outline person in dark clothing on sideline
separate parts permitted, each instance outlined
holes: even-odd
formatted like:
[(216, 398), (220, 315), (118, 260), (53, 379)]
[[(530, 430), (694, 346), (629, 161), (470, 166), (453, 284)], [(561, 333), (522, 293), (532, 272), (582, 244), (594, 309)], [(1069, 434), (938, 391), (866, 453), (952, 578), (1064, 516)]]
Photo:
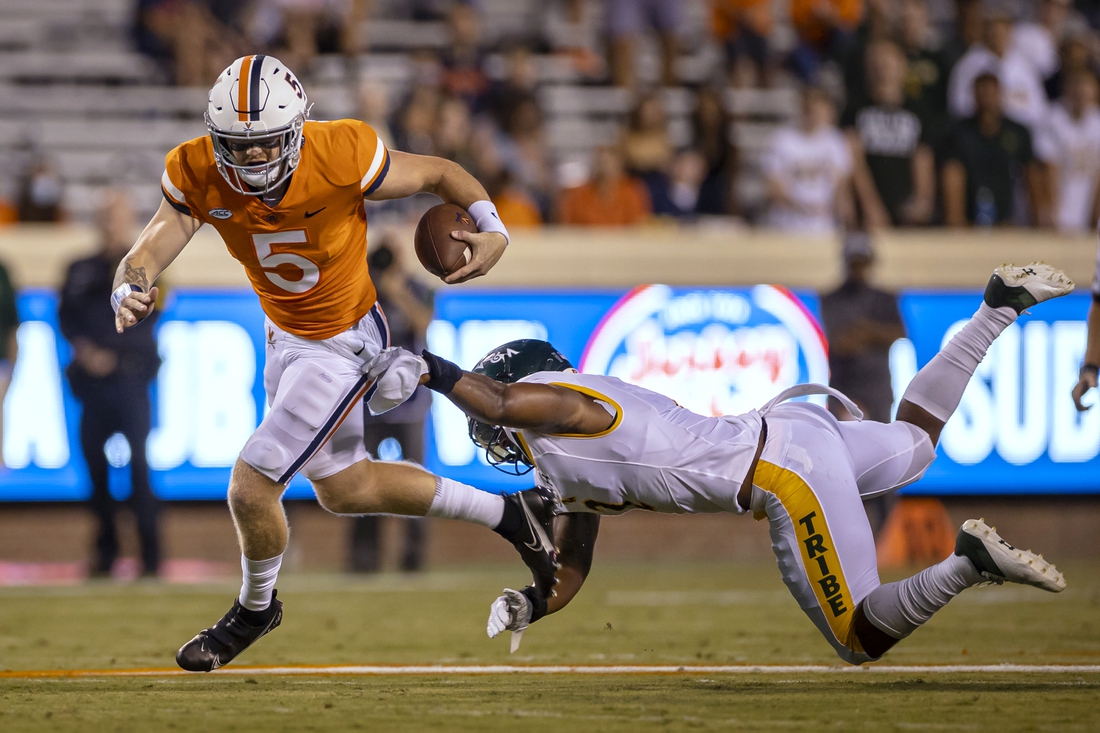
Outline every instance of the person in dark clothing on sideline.
[(89, 573), (93, 576), (108, 576), (119, 551), (115, 520), (115, 504), (108, 487), (108, 467), (104, 446), (111, 436), (120, 432), (129, 443), (132, 492), (129, 502), (136, 518), (141, 547), (143, 576), (156, 576), (160, 561), (158, 523), (159, 505), (151, 489), (145, 446), (151, 427), (151, 410), (148, 388), (160, 365), (153, 322), (120, 334), (116, 331), (114, 315), (109, 305), (116, 268), (132, 244), (134, 214), (126, 194), (115, 191), (108, 193), (99, 217), (101, 249), (90, 257), (71, 263), (62, 290), (59, 314), (61, 331), (72, 347), (73, 358), (66, 372), (74, 395), (83, 405), (80, 429), (81, 446), (93, 486), (89, 505), (98, 522), (95, 556)]
[[(418, 354), (426, 346), (426, 333), (433, 316), (433, 303), (431, 291), (408, 276), (401, 265), (398, 250), (385, 240), (368, 256), (370, 274), (377, 286), (378, 298), (388, 322), (391, 346), (399, 346)], [(431, 402), (430, 392), (424, 387), (419, 387), (408, 400), (396, 408), (379, 416), (372, 416), (364, 402), (364, 441), (367, 451), (377, 460), (406, 460), (422, 464), (424, 459), (424, 421)], [(353, 572), (377, 572), (381, 565), (380, 536), (382, 517), (377, 515), (355, 517), (351, 533), (350, 568)], [(418, 571), (423, 563), (424, 521), (418, 517), (403, 518), (405, 537), (400, 567), (404, 572)]]
[(16, 306), (15, 290), (4, 264), (0, 262), (0, 470), (4, 469), (3, 448), (3, 408), (4, 400), (12, 379), (18, 350), (17, 331), (20, 322)]
[[(895, 294), (877, 289), (868, 283), (867, 274), (873, 261), (873, 253), (867, 234), (863, 232), (850, 232), (845, 237), (843, 253), (847, 272), (845, 282), (836, 290), (822, 297), (821, 304), (823, 326), (829, 346), (830, 386), (849, 396), (863, 412), (867, 419), (882, 422), (890, 422), (893, 397), (889, 359), (890, 346), (897, 340), (906, 336)], [(895, 500), (893, 493), (864, 501), (864, 505), (873, 529), (877, 534)], [(836, 400), (830, 400), (830, 409), (841, 419), (852, 419)]]

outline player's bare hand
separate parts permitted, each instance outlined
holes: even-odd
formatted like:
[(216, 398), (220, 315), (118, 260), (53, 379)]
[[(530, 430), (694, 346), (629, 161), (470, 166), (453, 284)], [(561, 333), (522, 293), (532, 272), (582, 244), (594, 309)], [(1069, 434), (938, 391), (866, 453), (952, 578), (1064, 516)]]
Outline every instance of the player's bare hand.
[(487, 274), (502, 256), (509, 242), (504, 235), (497, 232), (487, 232), (471, 233), (463, 231), (455, 231), (450, 234), (454, 239), (466, 242), (471, 250), (471, 261), (460, 269), (443, 279), (445, 283), (452, 284), (460, 283)]
[(122, 333), (125, 329), (133, 327), (153, 312), (159, 292), (158, 288), (153, 286), (148, 293), (138, 292), (132, 292), (123, 299), (116, 313), (115, 323), (117, 332)]
[(1085, 394), (1090, 390), (1097, 387), (1097, 373), (1089, 369), (1082, 369), (1080, 375), (1079, 380), (1072, 391), (1072, 395), (1076, 409), (1080, 412), (1085, 412), (1093, 406), (1084, 404), (1082, 400)]

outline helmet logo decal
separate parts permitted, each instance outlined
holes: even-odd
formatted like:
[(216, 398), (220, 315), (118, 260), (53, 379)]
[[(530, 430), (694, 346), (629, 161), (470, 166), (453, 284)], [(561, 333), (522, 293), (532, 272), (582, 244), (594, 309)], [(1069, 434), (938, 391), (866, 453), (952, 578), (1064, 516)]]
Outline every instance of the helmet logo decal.
[(247, 56), (242, 60), (237, 92), (237, 110), (240, 121), (258, 121), (260, 112), (264, 106), (261, 100), (260, 86), (262, 78), (263, 64), (267, 57), (263, 55)]
[(249, 85), (248, 81), (253, 63), (254, 56), (246, 56), (242, 61), (238, 82), (237, 97), (237, 109), (240, 121), (245, 121), (249, 119), (248, 113), (249, 107)]

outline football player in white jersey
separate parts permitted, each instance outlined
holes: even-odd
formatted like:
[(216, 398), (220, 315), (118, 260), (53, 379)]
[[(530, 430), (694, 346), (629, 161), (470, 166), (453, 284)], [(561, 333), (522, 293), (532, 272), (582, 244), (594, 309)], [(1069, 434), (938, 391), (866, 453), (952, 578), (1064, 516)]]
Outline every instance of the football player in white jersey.
[[(578, 592), (590, 568), (600, 517), (637, 508), (666, 513), (718, 512), (749, 513), (770, 523), (773, 548), (785, 583), (801, 606), (842, 659), (854, 665), (877, 659), (965, 589), (983, 582), (1016, 582), (1058, 593), (1066, 587), (1062, 574), (1040, 556), (1012, 547), (980, 520), (967, 520), (958, 533), (954, 555), (912, 577), (883, 585), (878, 578), (874, 540), (860, 500), (900, 488), (919, 479), (934, 458), (936, 441), (992, 341), (1027, 308), (1070, 292), (1074, 284), (1053, 267), (1037, 263), (1023, 267), (1003, 266), (994, 271), (975, 317), (912, 379), (893, 423), (839, 422), (826, 410), (810, 403), (784, 400), (812, 393), (832, 393), (858, 418), (859, 409), (835, 389), (801, 384), (747, 414), (715, 418), (692, 413), (668, 398), (610, 377), (580, 374), (547, 342), (514, 341), (491, 352), (469, 373), (425, 350), (422, 383), (446, 396), (469, 416), (471, 436), (494, 462), (534, 467), (537, 485), (556, 492), (565, 513), (555, 523), (559, 567), (555, 590), (548, 595), (533, 587), (506, 591), (493, 603), (487, 629), (491, 638), (505, 629), (520, 633), (531, 623), (564, 607)], [(380, 382), (399, 379), (387, 372)]]

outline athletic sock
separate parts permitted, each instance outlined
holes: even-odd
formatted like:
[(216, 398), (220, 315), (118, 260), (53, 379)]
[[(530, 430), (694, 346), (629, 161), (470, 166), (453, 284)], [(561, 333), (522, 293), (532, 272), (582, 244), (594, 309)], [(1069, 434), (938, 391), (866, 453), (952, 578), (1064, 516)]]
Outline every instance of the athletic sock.
[(242, 554), (243, 582), (239, 598), (242, 607), (250, 611), (259, 612), (267, 610), (271, 605), (274, 587), (282, 560), (282, 554), (268, 560), (250, 560)]
[(970, 560), (964, 557), (952, 554), (945, 560), (905, 580), (880, 586), (870, 593), (863, 602), (864, 614), (874, 626), (895, 639), (903, 639), (929, 620), (934, 614), (965, 589), (984, 581)]
[(526, 520), (521, 509), (517, 503), (516, 502), (503, 502), (503, 510), (500, 522), (492, 529), (509, 541), (513, 541), (523, 530), (526, 524)]
[(971, 377), (993, 342), (1018, 316), (1011, 307), (993, 308), (983, 302), (973, 317), (930, 362), (917, 373), (903, 395), (904, 399), (922, 408), (939, 420), (946, 422), (954, 412)]
[(483, 525), (491, 529), (497, 527), (501, 522), (505, 509), (504, 498), (446, 478), (437, 477), (435, 496), (426, 516), (462, 520)]

